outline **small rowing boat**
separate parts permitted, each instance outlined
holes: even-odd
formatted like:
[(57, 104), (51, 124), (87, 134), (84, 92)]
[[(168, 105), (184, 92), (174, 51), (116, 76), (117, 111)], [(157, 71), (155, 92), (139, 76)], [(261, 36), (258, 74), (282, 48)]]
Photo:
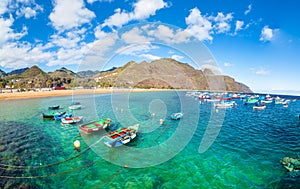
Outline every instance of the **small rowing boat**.
[(183, 117), (183, 113), (181, 112), (177, 112), (179, 113), (175, 113), (171, 114), (171, 119), (176, 120), (181, 119)]
[(108, 146), (109, 147), (116, 147), (121, 146), (128, 143), (134, 139), (135, 137), (136, 139), (136, 133), (138, 132), (139, 124), (134, 124), (136, 125), (130, 126), (127, 128), (121, 128), (107, 134), (103, 139), (104, 144)]
[(254, 106), (253, 105), (253, 110), (264, 110), (266, 107), (266, 105), (262, 104), (264, 105)]
[(62, 124), (74, 124), (79, 122), (82, 121), (83, 117), (84, 116), (77, 116), (73, 117), (69, 117), (63, 118), (61, 120)]
[(110, 126), (111, 122), (112, 122), (111, 119), (107, 118), (103, 118), (105, 119), (102, 119), (95, 121), (90, 122), (86, 124), (80, 125), (79, 127), (80, 131), (85, 132), (83, 133), (89, 134), (94, 132), (101, 131), (101, 130), (106, 128)]

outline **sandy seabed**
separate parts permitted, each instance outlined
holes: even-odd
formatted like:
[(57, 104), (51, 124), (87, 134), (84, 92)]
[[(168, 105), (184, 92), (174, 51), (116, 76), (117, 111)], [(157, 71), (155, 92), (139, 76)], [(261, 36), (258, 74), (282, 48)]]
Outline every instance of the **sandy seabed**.
[(35, 91), (23, 92), (3, 93), (0, 94), (0, 100), (8, 100), (19, 99), (38, 98), (46, 97), (63, 96), (77, 95), (84, 94), (100, 94), (107, 93), (126, 92), (146, 92), (165, 91), (169, 91), (171, 90), (163, 89), (112, 89), (100, 88), (98, 89), (85, 89), (65, 90), (59, 90), (43, 91), (33, 92)]

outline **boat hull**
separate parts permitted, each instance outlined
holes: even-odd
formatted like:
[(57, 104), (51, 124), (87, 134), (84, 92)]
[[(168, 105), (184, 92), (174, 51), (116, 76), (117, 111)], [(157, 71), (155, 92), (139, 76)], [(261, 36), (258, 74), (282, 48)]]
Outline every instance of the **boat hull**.
[(108, 119), (103, 119), (87, 123), (88, 124), (84, 124), (79, 126), (79, 130), (87, 134), (89, 134), (100, 131), (110, 126), (111, 120), (107, 118)]
[(83, 120), (81, 119), (84, 117), (80, 116), (76, 116), (78, 117), (63, 118), (61, 120), (62, 124), (74, 124), (79, 122)]
[(118, 147), (128, 143), (135, 139), (137, 135), (136, 134), (138, 130), (139, 126), (139, 124), (135, 124), (137, 125), (130, 126), (127, 128), (121, 128), (106, 135), (103, 139), (104, 144), (109, 147)]

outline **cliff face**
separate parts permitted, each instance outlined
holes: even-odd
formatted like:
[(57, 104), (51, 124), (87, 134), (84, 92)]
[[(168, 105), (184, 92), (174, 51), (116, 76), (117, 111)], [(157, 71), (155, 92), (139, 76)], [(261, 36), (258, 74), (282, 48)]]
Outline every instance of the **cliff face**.
[(203, 71), (194, 69), (193, 67), (188, 64), (182, 63), (172, 59), (167, 58), (163, 58), (149, 63), (145, 61), (140, 63), (130, 62), (125, 65), (110, 72), (101, 73), (97, 75), (99, 82), (109, 82), (113, 86), (135, 87), (150, 88), (164, 88), (187, 89), (205, 90), (218, 91), (225, 91), (244, 92), (244, 88), (243, 88), (232, 78), (228, 76), (214, 75), (211, 70), (207, 70)]

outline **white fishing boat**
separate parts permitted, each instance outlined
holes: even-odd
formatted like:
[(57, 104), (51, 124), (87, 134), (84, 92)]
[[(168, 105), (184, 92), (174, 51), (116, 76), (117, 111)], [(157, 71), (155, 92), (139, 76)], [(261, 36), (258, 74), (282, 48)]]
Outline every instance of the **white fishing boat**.
[(62, 118), (61, 120), (62, 124), (72, 124), (77, 123), (81, 121), (82, 121), (83, 117), (84, 116), (76, 116), (74, 117), (70, 117)]
[(238, 105), (234, 102), (236, 101), (232, 101), (230, 102), (224, 102), (216, 104), (214, 104), (214, 107), (217, 108), (230, 108), (235, 107)]
[(253, 106), (253, 110), (264, 110), (266, 107), (266, 105), (261, 105), (257, 106)]
[(71, 110), (74, 110), (81, 109), (82, 106), (79, 104), (75, 105), (73, 105), (69, 106), (70, 111)]

